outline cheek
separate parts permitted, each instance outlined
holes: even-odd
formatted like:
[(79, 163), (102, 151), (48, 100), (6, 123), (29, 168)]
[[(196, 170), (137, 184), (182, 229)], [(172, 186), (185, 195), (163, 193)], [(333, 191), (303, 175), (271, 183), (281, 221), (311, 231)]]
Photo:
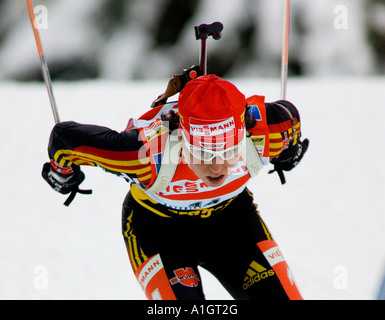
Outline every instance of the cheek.
[(240, 158), (240, 156), (238, 156), (232, 159), (228, 160), (227, 159), (225, 163), (228, 168), (231, 168), (235, 166), (238, 162)]
[(204, 165), (195, 163), (189, 163), (190, 168), (192, 169), (197, 176), (201, 178), (201, 177), (205, 175), (204, 174), (205, 169)]

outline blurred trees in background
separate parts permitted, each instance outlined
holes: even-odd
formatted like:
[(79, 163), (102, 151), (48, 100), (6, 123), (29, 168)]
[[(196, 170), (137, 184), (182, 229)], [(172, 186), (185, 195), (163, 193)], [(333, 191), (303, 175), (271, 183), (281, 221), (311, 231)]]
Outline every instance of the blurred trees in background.
[[(34, 5), (45, 5), (49, 10), (49, 28), (41, 31), (46, 54), (53, 79), (71, 80), (96, 78), (141, 79), (168, 77), (198, 62), (199, 44), (195, 39), (193, 25), (218, 21), (224, 22), (224, 32), (221, 41), (209, 41), (209, 72), (222, 76), (279, 76), (283, 1), (255, 0), (240, 0), (229, 2), (214, 0), (84, 0), (80, 1), (64, 0), (34, 0)], [(320, 74), (383, 74), (385, 70), (385, 0), (318, 0), (312, 1), (292, 0), (292, 21), (289, 74), (293, 76), (312, 76)], [(25, 1), (0, 0), (0, 78), (19, 80), (41, 80), (40, 68), (36, 61), (36, 49), (31, 44), (32, 33), (27, 20)], [(333, 30), (333, 21), (338, 16), (334, 9), (339, 5), (346, 7), (348, 14), (348, 30)], [(352, 60), (352, 55), (359, 55), (358, 60)]]

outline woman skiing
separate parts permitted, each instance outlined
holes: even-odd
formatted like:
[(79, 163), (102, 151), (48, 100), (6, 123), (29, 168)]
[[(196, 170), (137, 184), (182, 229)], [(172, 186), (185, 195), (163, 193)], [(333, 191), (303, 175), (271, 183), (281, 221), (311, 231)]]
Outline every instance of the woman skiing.
[(245, 97), (233, 84), (214, 75), (204, 75), (188, 82), (181, 91), (177, 102), (167, 103), (155, 107), (138, 119), (131, 119), (126, 129), (120, 133), (104, 127), (67, 122), (58, 123), (51, 133), (48, 149), (50, 161), (43, 166), (42, 176), (55, 190), (64, 194), (71, 194), (68, 204), (77, 192), (85, 192), (78, 188), (85, 176), (80, 168), (84, 165), (97, 166), (126, 179), (132, 185), (123, 203), (122, 220), (122, 232), (133, 271), (148, 299), (204, 299), (204, 292), (198, 266), (205, 268), (215, 276), (234, 299), (302, 299), (283, 255), (260, 216), (252, 194), (247, 188), (248, 181), (258, 173), (262, 166), (272, 163), (284, 183), (283, 172), (293, 169), (302, 158), (308, 146), (308, 140), (301, 141), (300, 115), (292, 103), (284, 100), (266, 104), (262, 96)]

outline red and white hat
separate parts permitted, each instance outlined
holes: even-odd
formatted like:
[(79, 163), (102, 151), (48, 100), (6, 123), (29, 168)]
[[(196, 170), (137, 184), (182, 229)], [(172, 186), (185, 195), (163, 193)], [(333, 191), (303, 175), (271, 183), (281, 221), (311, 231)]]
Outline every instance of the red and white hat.
[(198, 78), (187, 83), (185, 87), (180, 93), (178, 102), (178, 106), (180, 118), (180, 127), (188, 143), (196, 147), (205, 149), (216, 150), (226, 149), (240, 143), (245, 135), (245, 123), (244, 119), (246, 103), (245, 96), (232, 84), (214, 75), (206, 75)]

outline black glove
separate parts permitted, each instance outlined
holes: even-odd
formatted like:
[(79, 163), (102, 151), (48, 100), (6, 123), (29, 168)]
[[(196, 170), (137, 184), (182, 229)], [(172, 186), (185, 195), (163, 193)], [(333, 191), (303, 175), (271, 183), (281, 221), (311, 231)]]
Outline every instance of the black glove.
[(283, 171), (289, 171), (296, 167), (303, 157), (308, 148), (310, 140), (306, 139), (302, 141), (304, 142), (298, 141), (295, 146), (291, 146), (280, 154), (279, 157), (273, 159), (271, 162), (274, 166), (274, 170), (270, 170), (269, 173), (277, 172), (283, 185), (286, 181), (284, 176)]
[(66, 173), (60, 172), (59, 173), (60, 169), (56, 170), (49, 161), (43, 165), (42, 176), (47, 183), (56, 191), (62, 194), (67, 194), (71, 193), (67, 200), (64, 203), (67, 207), (73, 200), (78, 192), (84, 194), (91, 194), (93, 190), (80, 190), (79, 186), (83, 181), (85, 177), (84, 173), (80, 170), (79, 166), (74, 166), (70, 172)]

